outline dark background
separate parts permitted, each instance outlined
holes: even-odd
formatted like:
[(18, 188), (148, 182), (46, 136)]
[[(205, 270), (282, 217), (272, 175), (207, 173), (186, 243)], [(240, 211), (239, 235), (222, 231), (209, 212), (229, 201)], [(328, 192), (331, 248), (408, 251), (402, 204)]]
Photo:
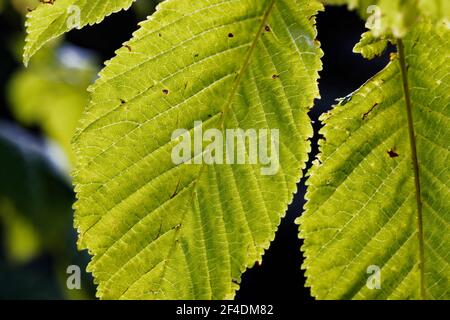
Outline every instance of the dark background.
[[(345, 96), (352, 92), (385, 66), (388, 60), (388, 54), (369, 62), (351, 51), (365, 29), (364, 23), (354, 12), (350, 12), (344, 7), (327, 7), (325, 12), (318, 15), (318, 37), (325, 55), (323, 59), (323, 69), (319, 83), (322, 99), (317, 101), (310, 114), (314, 124), (316, 134), (313, 140), (313, 151), (310, 156), (309, 169), (311, 161), (317, 153), (317, 141), (320, 124), (318, 117), (335, 103), (335, 99)], [(278, 230), (276, 238), (264, 256), (262, 264), (247, 271), (243, 276), (240, 290), (237, 294), (237, 299), (311, 299), (309, 289), (304, 287), (304, 276), (300, 267), (302, 263), (301, 242), (297, 237), (298, 229), (294, 222), (295, 218), (301, 214), (304, 203), (305, 186), (303, 178), (299, 184), (298, 192)], [(4, 243), (0, 238), (0, 298), (37, 299), (43, 298), (54, 299), (67, 298), (54, 278), (55, 268), (55, 256), (44, 252), (30, 262), (19, 266), (11, 265), (6, 261)], [(89, 49), (97, 53), (99, 60), (104, 61), (113, 57), (115, 51), (125, 41), (129, 39), (142, 17), (133, 10), (110, 15), (102, 24), (70, 32), (65, 40), (80, 47)], [(21, 15), (8, 8), (0, 16), (0, 120), (14, 126), (17, 121), (13, 117), (6, 98), (6, 85), (13, 72), (22, 67), (9, 48), (12, 38), (23, 32), (23, 21)], [(71, 227), (72, 219), (70, 211), (62, 221), (68, 233), (66, 250), (71, 253), (69, 259), (84, 267), (89, 258), (85, 252), (79, 253), (75, 249), (76, 233)], [(27, 126), (18, 133), (26, 135), (28, 139), (39, 142), (42, 130), (37, 126)], [(87, 297), (93, 297), (94, 288), (90, 276), (83, 272), (83, 282), (87, 287)], [(5, 228), (0, 219), (0, 237), (4, 233)], [(69, 186), (65, 192), (70, 197), (74, 196)]]

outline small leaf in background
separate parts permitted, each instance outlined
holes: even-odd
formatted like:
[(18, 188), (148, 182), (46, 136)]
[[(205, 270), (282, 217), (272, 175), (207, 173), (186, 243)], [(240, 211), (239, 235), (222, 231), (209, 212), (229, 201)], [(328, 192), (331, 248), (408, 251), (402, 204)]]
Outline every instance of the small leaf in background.
[(368, 31), (363, 34), (361, 39), (359, 43), (355, 47), (353, 51), (360, 54), (365, 58), (369, 60), (382, 55), (386, 50), (388, 46), (389, 40), (384, 37), (378, 37), (380, 38), (375, 37), (371, 31)]

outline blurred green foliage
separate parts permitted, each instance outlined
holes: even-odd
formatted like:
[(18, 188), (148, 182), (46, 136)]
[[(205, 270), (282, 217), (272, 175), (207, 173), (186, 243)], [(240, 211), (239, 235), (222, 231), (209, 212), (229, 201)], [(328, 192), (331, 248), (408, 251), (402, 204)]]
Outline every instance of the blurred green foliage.
[(74, 243), (75, 233), (72, 227), (72, 203), (74, 199), (73, 192), (66, 174), (54, 159), (55, 148), (50, 145), (44, 140), (35, 138), (22, 129), (12, 124), (2, 121), (0, 125), (0, 184), (0, 216), (4, 231), (3, 235), (6, 260), (0, 262), (2, 268), (14, 266), (18, 271), (33, 258), (42, 255), (48, 255), (53, 263), (54, 277), (59, 285), (59, 292), (56, 296), (62, 298), (74, 297), (79, 298), (86, 298), (92, 295), (89, 288), (90, 277), (86, 279), (84, 286), (87, 290), (67, 291), (65, 283), (67, 266), (73, 264), (84, 266), (87, 259), (86, 255), (77, 251)]
[(44, 131), (45, 135), (55, 140), (63, 149), (68, 156), (71, 163), (75, 160), (70, 144), (70, 140), (75, 131), (82, 112), (88, 100), (87, 88), (94, 79), (97, 71), (94, 62), (82, 56), (81, 50), (72, 47), (58, 48), (57, 43), (52, 46), (47, 46), (37, 54), (32, 64), (26, 69), (22, 69), (13, 76), (8, 90), (11, 110), (18, 121), (28, 126), (37, 125)]
[[(88, 99), (87, 88), (94, 80), (99, 67), (91, 53), (63, 42), (54, 42), (39, 53), (31, 66), (26, 69), (20, 65), (24, 36), (23, 32), (5, 35), (7, 45), (0, 48), (3, 55), (15, 57), (18, 66), (11, 75), (5, 72), (12, 67), (2, 62), (3, 77), (7, 76), (7, 84), (3, 83), (6, 106), (0, 105), (1, 114), (10, 114), (13, 119), (0, 121), (0, 284), (0, 298), (37, 299), (86, 299), (94, 297), (94, 287), (91, 276), (84, 271), (89, 259), (87, 252), (79, 252), (76, 247), (76, 231), (72, 227), (74, 194), (69, 176), (70, 164), (74, 159), (70, 147), (70, 140)], [(26, 13), (27, 9), (36, 4), (37, 0), (13, 0), (7, 3), (0, 0), (0, 20), (9, 21)], [(80, 290), (69, 290), (65, 284), (68, 276), (66, 272), (68, 265), (78, 265), (82, 271), (81, 277), (82, 285)]]
[(18, 263), (24, 263), (35, 257), (41, 251), (41, 245), (38, 233), (30, 222), (18, 212), (13, 204), (8, 198), (2, 198), (0, 201), (0, 214), (4, 224), (5, 230), (5, 245), (7, 249), (8, 259), (15, 264)]

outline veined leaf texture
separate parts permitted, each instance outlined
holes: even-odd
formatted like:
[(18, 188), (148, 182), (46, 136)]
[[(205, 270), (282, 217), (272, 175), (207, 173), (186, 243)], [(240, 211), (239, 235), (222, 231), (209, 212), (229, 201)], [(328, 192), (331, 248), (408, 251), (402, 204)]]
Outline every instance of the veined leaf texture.
[[(100, 72), (98, 80), (90, 88), (90, 100), (73, 141), (77, 159), (74, 182), (77, 195), (75, 224), (79, 232), (79, 248), (88, 250), (93, 257), (88, 269), (95, 276), (98, 297), (105, 299), (228, 299), (234, 297), (244, 271), (262, 259), (292, 198), (308, 157), (313, 130), (307, 113), (319, 96), (318, 81), (322, 54), (316, 36), (315, 18), (323, 4), (315, 0), (165, 0), (139, 28)], [(449, 182), (449, 13), (448, 0), (326, 0), (326, 4), (346, 4), (368, 20), (370, 27), (354, 50), (370, 59), (383, 53), (389, 41), (397, 46), (398, 52), (387, 67), (322, 117), (321, 151), (309, 174), (305, 213), (298, 219), (305, 258), (303, 266), (312, 295), (319, 299), (450, 299), (449, 226), (450, 221)], [(261, 175), (262, 164), (200, 164), (206, 150), (194, 148), (193, 163), (175, 163), (170, 155), (178, 142), (172, 134), (181, 128), (193, 135), (213, 129), (225, 135), (227, 129), (256, 130), (279, 130), (279, 168), (274, 175)], [(131, 6), (134, 0), (55, 0), (42, 4), (28, 15), (24, 63), (46, 42), (74, 28), (100, 22), (108, 15)], [(249, 151), (245, 141), (236, 149)]]
[[(449, 31), (446, 27), (434, 28), (431, 24), (423, 23), (413, 29), (404, 40), (399, 40), (399, 54), (386, 68), (353, 94), (350, 102), (338, 106), (321, 118), (325, 125), (322, 130), (321, 155), (309, 174), (306, 212), (299, 220), (306, 259), (304, 266), (314, 296), (323, 299), (448, 299), (450, 283), (450, 230), (449, 173), (450, 148), (449, 141), (450, 119), (449, 67), (448, 62), (450, 45)], [(379, 269), (380, 287), (375, 290), (367, 285), (372, 268)], [(409, 108), (413, 119), (408, 119)]]
[[(76, 205), (76, 224), (80, 232), (80, 246), (88, 249), (94, 257), (89, 267), (98, 282), (98, 295), (103, 298), (221, 299), (233, 297), (242, 273), (260, 259), (274, 237), (278, 225), (292, 199), (310, 148), (309, 140), (313, 133), (307, 113), (318, 93), (317, 82), (321, 54), (315, 39), (314, 16), (321, 7), (317, 2), (302, 0), (232, 0), (169, 0), (160, 4), (155, 14), (145, 22), (101, 73), (100, 78), (91, 89), (92, 100), (82, 120), (81, 128), (74, 141), (78, 162), (75, 178), (78, 201)], [(192, 129), (196, 120), (203, 121), (203, 129), (278, 129), (280, 137), (280, 169), (276, 175), (265, 176), (260, 173), (261, 165), (215, 165), (174, 164), (170, 156), (176, 142), (171, 140), (172, 132), (179, 128)]]

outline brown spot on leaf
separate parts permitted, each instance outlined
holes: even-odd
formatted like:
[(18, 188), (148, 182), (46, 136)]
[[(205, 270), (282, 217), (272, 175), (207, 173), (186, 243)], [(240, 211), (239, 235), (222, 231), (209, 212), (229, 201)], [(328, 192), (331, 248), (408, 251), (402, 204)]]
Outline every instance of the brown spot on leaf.
[(387, 152), (390, 158), (394, 158), (399, 157), (399, 154), (393, 149), (391, 149), (388, 151)]
[(274, 74), (273, 76), (272, 74), (272, 79), (278, 79), (280, 76), (278, 74)]
[(233, 38), (234, 36), (234, 34), (233, 33), (229, 33), (228, 36), (229, 38)]
[(270, 32), (271, 30), (270, 26), (266, 25), (264, 29), (265, 29), (266, 32)]
[(163, 94), (168, 95), (169, 94), (169, 90), (168, 89), (164, 89), (162, 90)]

